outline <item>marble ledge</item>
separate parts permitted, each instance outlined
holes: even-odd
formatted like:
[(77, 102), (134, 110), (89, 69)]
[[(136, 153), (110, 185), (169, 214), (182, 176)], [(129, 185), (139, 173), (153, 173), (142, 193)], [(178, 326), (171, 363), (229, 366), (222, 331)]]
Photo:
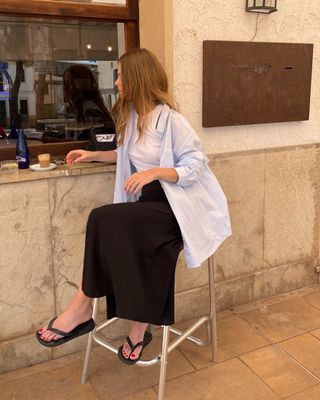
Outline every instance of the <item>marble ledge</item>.
[(79, 164), (75, 164), (71, 166), (64, 165), (60, 166), (53, 170), (49, 171), (40, 172), (29, 169), (25, 170), (20, 170), (16, 173), (9, 175), (0, 173), (0, 184), (5, 184), (10, 183), (30, 181), (37, 180), (71, 176), (84, 175), (115, 171), (115, 164), (99, 163), (83, 163)]
[[(72, 166), (62, 165), (64, 166), (57, 166), (57, 168), (51, 171), (43, 172), (32, 171), (31, 169), (25, 170), (19, 170), (19, 172), (15, 174), (9, 175), (0, 174), (0, 184), (19, 182), (53, 178), (101, 173), (106, 172), (114, 172), (116, 167), (115, 164), (99, 163), (83, 163), (79, 164), (75, 164)], [(265, 154), (286, 151), (295, 151), (304, 149), (312, 149), (316, 150), (320, 148), (320, 142), (318, 143), (309, 143), (305, 144), (280, 147), (275, 147), (259, 149), (242, 150), (230, 152), (216, 153), (211, 153), (207, 154), (209, 161), (250, 155)]]

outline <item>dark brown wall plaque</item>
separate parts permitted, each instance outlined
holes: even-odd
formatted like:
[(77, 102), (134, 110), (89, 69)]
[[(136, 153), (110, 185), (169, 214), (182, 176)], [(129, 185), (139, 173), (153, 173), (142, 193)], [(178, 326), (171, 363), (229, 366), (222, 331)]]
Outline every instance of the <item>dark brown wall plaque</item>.
[(204, 41), (203, 46), (203, 126), (207, 127), (306, 120), (309, 118), (309, 112), (312, 66), (313, 44), (277, 43), (220, 41)]

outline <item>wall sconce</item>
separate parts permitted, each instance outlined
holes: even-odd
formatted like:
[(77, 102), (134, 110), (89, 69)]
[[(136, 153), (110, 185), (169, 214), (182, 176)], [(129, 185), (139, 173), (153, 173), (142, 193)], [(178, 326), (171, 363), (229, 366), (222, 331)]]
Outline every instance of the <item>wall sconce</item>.
[(273, 12), (277, 11), (277, 0), (246, 0), (246, 11), (251, 12), (255, 12), (269, 14)]

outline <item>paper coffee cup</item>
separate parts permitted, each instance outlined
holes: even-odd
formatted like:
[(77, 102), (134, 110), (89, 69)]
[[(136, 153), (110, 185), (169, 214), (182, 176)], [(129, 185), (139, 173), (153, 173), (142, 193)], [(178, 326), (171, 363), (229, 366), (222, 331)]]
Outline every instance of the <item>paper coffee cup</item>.
[(40, 154), (38, 155), (39, 165), (40, 163), (40, 168), (46, 168), (50, 166), (50, 154)]

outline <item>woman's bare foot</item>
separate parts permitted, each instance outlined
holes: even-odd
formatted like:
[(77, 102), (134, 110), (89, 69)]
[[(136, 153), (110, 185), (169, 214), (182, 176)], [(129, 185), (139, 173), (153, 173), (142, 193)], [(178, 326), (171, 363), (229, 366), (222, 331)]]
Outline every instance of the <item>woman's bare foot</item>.
[[(131, 341), (134, 345), (139, 342), (143, 341), (145, 332), (148, 325), (147, 323), (133, 322), (132, 328), (129, 334), (129, 337)], [(129, 345), (126, 340), (125, 342), (122, 351), (123, 356), (128, 359), (130, 355), (130, 360), (134, 360), (139, 357), (141, 350), (142, 350), (142, 346), (137, 347), (133, 353), (131, 355), (130, 354), (131, 350)]]
[[(80, 287), (72, 301), (68, 307), (54, 322), (52, 327), (65, 332), (70, 332), (77, 326), (82, 323), (87, 321), (91, 318), (92, 314), (92, 299), (84, 295)], [(46, 326), (38, 330), (38, 332), (42, 340), (46, 341), (50, 341), (59, 339), (63, 337), (49, 330), (48, 331)]]

